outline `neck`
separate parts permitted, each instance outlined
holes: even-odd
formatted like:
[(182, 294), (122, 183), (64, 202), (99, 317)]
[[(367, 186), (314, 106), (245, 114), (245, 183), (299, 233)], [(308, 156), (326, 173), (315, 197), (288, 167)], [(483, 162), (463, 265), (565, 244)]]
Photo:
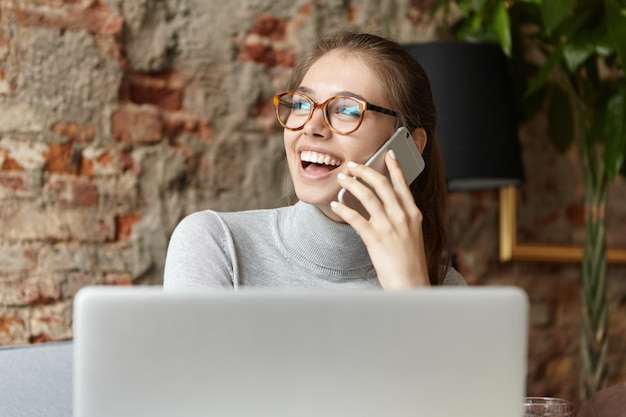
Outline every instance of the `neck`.
[(330, 205), (318, 205), (320, 206), (316, 206), (322, 214), (323, 214), (329, 219), (335, 222), (342, 224), (348, 224), (331, 209)]
[(350, 225), (336, 221), (325, 214), (322, 208), (302, 202), (298, 202), (288, 210), (286, 215), (279, 220), (280, 237), (289, 253), (295, 258), (305, 263), (314, 264), (323, 268), (340, 270), (366, 268), (371, 267), (371, 262), (367, 249), (359, 236)]

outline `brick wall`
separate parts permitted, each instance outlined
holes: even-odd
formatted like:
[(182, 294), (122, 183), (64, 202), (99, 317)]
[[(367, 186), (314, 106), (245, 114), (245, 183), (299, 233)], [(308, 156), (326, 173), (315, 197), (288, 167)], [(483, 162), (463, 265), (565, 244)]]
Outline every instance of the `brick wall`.
[[(44, 342), (71, 339), (71, 299), (78, 289), (89, 284), (160, 284), (168, 236), (182, 216), (199, 209), (235, 210), (283, 205), (290, 193), (283, 156), (281, 133), (274, 120), (271, 98), (283, 86), (300, 51), (319, 34), (349, 23), (383, 28), (402, 43), (441, 38), (438, 24), (427, 19), (432, 0), (295, 1), (289, 0), (232, 1), (200, 0), (0, 0), (0, 345)], [(451, 194), (451, 242), (462, 272), (473, 285), (519, 285), (528, 290), (532, 303), (528, 394), (577, 397), (578, 266), (513, 262), (502, 265), (497, 259), (497, 197), (496, 193)], [(521, 192), (519, 212), (520, 238), (532, 241), (580, 241), (581, 188), (575, 155), (557, 156), (547, 142), (540, 117), (521, 130), (528, 181)], [(618, 265), (610, 268), (611, 335), (610, 370), (612, 381), (626, 380), (626, 270)], [(620, 179), (610, 194), (611, 244), (626, 246), (626, 186)]]

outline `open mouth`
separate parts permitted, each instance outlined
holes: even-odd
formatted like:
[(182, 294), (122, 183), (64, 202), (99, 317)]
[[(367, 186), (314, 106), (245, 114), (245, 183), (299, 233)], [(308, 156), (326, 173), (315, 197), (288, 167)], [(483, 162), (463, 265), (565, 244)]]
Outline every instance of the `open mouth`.
[(300, 153), (300, 158), (302, 166), (305, 170), (320, 170), (331, 171), (340, 166), (342, 162), (334, 158), (329, 155), (313, 151), (304, 151)]

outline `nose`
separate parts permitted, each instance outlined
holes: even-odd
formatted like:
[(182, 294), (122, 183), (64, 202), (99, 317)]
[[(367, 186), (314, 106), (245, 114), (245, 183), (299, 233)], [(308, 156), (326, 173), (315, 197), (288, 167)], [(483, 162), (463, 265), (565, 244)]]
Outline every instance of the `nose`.
[(326, 122), (322, 108), (315, 108), (311, 117), (309, 121), (305, 125), (303, 129), (306, 135), (320, 139), (325, 139), (329, 138), (333, 134)]

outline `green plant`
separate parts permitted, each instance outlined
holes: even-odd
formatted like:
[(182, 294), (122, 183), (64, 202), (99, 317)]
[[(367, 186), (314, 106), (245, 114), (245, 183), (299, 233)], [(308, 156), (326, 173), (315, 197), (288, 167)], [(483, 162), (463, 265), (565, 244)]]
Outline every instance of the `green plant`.
[[(626, 0), (437, 0), (434, 11), (444, 9), (456, 19), (451, 29), (459, 40), (496, 42), (510, 58), (513, 78), (518, 95), (523, 118), (528, 118), (541, 108), (548, 113), (548, 133), (554, 145), (562, 152), (576, 145), (579, 152), (584, 182), (585, 216), (585, 239), (581, 275), (581, 331), (580, 343), (583, 374), (581, 378), (581, 396), (584, 400), (605, 386), (607, 376), (605, 359), (608, 346), (607, 325), (605, 204), (608, 186), (620, 173), (626, 177), (626, 81), (623, 68), (626, 61)], [(531, 49), (541, 58), (532, 62), (526, 58)]]

